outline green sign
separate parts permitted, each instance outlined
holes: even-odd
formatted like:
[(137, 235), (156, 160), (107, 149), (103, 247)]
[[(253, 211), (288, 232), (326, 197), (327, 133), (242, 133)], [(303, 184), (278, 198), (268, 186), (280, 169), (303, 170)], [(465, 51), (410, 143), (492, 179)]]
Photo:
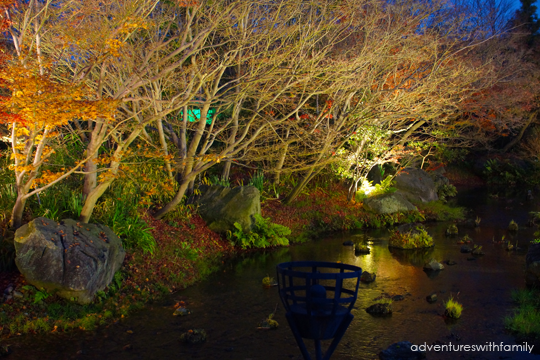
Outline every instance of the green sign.
[[(192, 110), (188, 110), (188, 121), (191, 122), (195, 122), (199, 120), (200, 120), (201, 114), (201, 110), (199, 109), (190, 109)], [(209, 109), (206, 119), (206, 122), (209, 126), (212, 122), (212, 117), (215, 112), (215, 109)]]

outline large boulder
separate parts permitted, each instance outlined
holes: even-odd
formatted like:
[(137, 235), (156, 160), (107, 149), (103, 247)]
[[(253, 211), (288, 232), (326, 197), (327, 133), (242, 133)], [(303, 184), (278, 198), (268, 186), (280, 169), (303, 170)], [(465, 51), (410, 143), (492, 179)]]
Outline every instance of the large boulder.
[(430, 172), (429, 175), (433, 181), (437, 190), (443, 186), (448, 185), (450, 185), (450, 183), (449, 179), (442, 174), (437, 172)]
[(536, 287), (540, 288), (540, 244), (531, 244), (528, 249), (526, 257), (526, 282), (528, 286), (532, 287)]
[(395, 186), (398, 190), (396, 191), (412, 202), (428, 202), (438, 200), (437, 187), (433, 179), (424, 170), (413, 168), (405, 168), (395, 177)]
[(416, 210), (416, 207), (407, 200), (403, 195), (396, 193), (389, 193), (371, 197), (364, 200), (364, 207), (369, 210), (379, 214), (402, 212)]
[(199, 213), (211, 230), (220, 233), (224, 233), (235, 230), (234, 223), (237, 222), (241, 225), (243, 230), (248, 231), (252, 229), (254, 222), (254, 214), (261, 214), (260, 193), (256, 187), (252, 186), (245, 186), (230, 188), (217, 185), (208, 187), (201, 187), (201, 196), (197, 201), (199, 208)]
[(119, 270), (123, 262), (125, 254), (121, 241), (109, 227), (103, 225), (79, 223), (75, 220), (67, 219), (58, 223), (46, 218), (40, 217), (20, 227), (15, 234), (16, 265), (27, 281), (38, 288), (46, 290), (68, 299), (75, 298), (77, 302), (84, 304), (91, 303), (96, 292), (105, 289), (112, 280), (115, 272)]

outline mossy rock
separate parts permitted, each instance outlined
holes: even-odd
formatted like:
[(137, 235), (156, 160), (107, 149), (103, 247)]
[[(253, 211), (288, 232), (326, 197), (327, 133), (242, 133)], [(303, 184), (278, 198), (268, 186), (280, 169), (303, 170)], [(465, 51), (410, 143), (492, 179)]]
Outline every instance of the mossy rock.
[(225, 233), (228, 231), (236, 231), (234, 224), (239, 223), (244, 231), (251, 231), (255, 223), (254, 214), (261, 215), (260, 192), (255, 186), (243, 186), (234, 188), (230, 188), (217, 185), (215, 186), (204, 186), (200, 188), (202, 195), (197, 201), (199, 207), (198, 212), (211, 230), (220, 233)]
[(449, 236), (453, 236), (458, 235), (458, 231), (459, 233), (457, 226), (455, 224), (451, 224), (447, 229), (446, 231), (446, 235)]
[(80, 223), (71, 219), (67, 219), (57, 222), (43, 217), (39, 217), (19, 228), (15, 234), (16, 265), (26, 281), (40, 289), (45, 289), (50, 293), (54, 293), (66, 299), (73, 299), (82, 304), (90, 303), (97, 292), (106, 288), (122, 265), (125, 255), (121, 240), (106, 225)]
[(414, 226), (402, 227), (392, 233), (389, 239), (389, 247), (393, 248), (406, 249), (417, 249), (433, 247), (434, 243), (432, 238), (421, 224), (411, 224)]
[(370, 197), (364, 200), (363, 204), (366, 209), (378, 214), (386, 214), (411, 211), (418, 209), (402, 195), (395, 193), (389, 193)]

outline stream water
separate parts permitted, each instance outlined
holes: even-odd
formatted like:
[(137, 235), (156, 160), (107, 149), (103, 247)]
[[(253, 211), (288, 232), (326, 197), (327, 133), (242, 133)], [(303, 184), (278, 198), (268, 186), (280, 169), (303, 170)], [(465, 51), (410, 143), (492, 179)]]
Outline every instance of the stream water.
[[(455, 238), (448, 238), (443, 234), (449, 223), (428, 223), (426, 227), (435, 240), (434, 248), (424, 251), (397, 251), (388, 249), (388, 230), (381, 230), (333, 235), (306, 244), (268, 251), (245, 254), (225, 262), (221, 270), (197, 285), (172, 295), (163, 303), (154, 305), (111, 327), (93, 332), (28, 336), (15, 342), (12, 359), (251, 359), (302, 359), (286, 320), (276, 288), (264, 289), (261, 284), (262, 277), (275, 275), (275, 265), (282, 262), (306, 260), (338, 261), (359, 266), (365, 271), (374, 272), (378, 275), (374, 283), (360, 285), (352, 323), (331, 359), (377, 359), (379, 352), (395, 342), (407, 340), (415, 344), (450, 343), (454, 345), (483, 345), (489, 342), (508, 345), (523, 343), (504, 331), (503, 319), (512, 309), (511, 290), (525, 287), (524, 267), (527, 245), (532, 238), (534, 230), (525, 226), (528, 211), (539, 210), (538, 202), (527, 202), (524, 195), (491, 197), (485, 190), (462, 191), (457, 201), (460, 205), (473, 209), (473, 216), (483, 218), (479, 228), (459, 226), (460, 238), (466, 234), (483, 247), (485, 255), (473, 261), (466, 260), (470, 255), (461, 253)], [(519, 352), (427, 352), (427, 359), (540, 359), (538, 355)], [(364, 310), (382, 295), (403, 295), (405, 300), (393, 302), (393, 314), (388, 317), (374, 317)], [(461, 319), (448, 324), (443, 317), (443, 301), (452, 295), (465, 307)], [(197, 328), (205, 329), (208, 335), (206, 343), (199, 345), (184, 345), (179, 340), (180, 333)], [(423, 271), (422, 267), (431, 257), (440, 261), (451, 259), (458, 262), (433, 276)], [(344, 241), (365, 238), (370, 242), (371, 254), (356, 257), (351, 247), (341, 245)], [(281, 324), (277, 330), (257, 330), (257, 324), (277, 308), (275, 318)], [(183, 317), (173, 317), (172, 305), (181, 299), (193, 313)], [(500, 240), (503, 234), (522, 249), (510, 252), (492, 240)], [(506, 227), (512, 218), (521, 226), (517, 235), (507, 234)], [(424, 298), (436, 291), (440, 300), (431, 304)]]

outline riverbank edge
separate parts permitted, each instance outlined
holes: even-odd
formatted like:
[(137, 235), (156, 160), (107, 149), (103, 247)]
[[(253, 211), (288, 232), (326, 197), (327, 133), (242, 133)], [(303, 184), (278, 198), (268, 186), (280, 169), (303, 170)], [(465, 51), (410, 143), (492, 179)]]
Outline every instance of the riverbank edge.
[[(154, 254), (144, 253), (137, 249), (128, 249), (122, 268), (117, 274), (112, 284), (103, 292), (99, 293), (95, 301), (88, 305), (79, 305), (28, 286), (20, 275), (13, 280), (18, 297), (4, 303), (0, 308), (0, 340), (6, 340), (14, 336), (30, 333), (44, 333), (67, 332), (73, 330), (92, 330), (102, 326), (107, 327), (150, 304), (160, 300), (203, 279), (218, 269), (227, 257), (244, 252), (254, 251), (259, 249), (241, 250), (225, 237), (212, 232), (198, 215), (192, 214), (186, 219), (176, 219), (167, 221), (155, 219), (148, 214), (144, 214), (143, 218), (149, 225), (158, 245)], [(331, 183), (324, 187), (318, 186), (303, 193), (293, 205), (285, 205), (278, 201), (263, 199), (262, 208), (263, 216), (274, 222), (291, 228), (291, 244), (300, 243), (334, 232), (393, 226), (403, 223), (452, 219), (451, 207), (441, 202), (429, 204), (418, 204), (418, 211), (381, 215), (370, 213), (364, 210), (361, 203), (349, 203), (340, 183)], [(171, 309), (171, 316), (177, 306), (189, 306), (189, 304), (175, 304)]]

